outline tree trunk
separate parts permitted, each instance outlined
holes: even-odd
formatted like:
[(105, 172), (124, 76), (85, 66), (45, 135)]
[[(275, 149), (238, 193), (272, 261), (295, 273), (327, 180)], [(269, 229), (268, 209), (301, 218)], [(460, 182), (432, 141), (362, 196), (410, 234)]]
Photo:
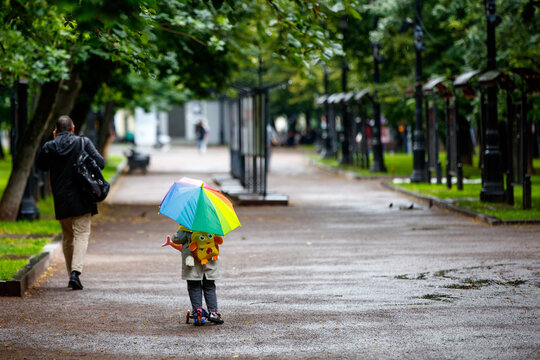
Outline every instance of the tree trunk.
[[(82, 86), (74, 106), (70, 115), (74, 122), (76, 134), (79, 134), (81, 130), (85, 125), (95, 96), (104, 82), (111, 79), (113, 72), (116, 68), (116, 65), (97, 56), (91, 56), (89, 59), (82, 63), (78, 64), (75, 70), (81, 75)], [(91, 129), (89, 129), (84, 133), (88, 136)]]
[(112, 140), (114, 134), (110, 131), (113, 117), (114, 117), (115, 104), (112, 100), (106, 103), (104, 111), (100, 118), (99, 125), (97, 143), (97, 149), (104, 158), (107, 159), (108, 151), (108, 147)]
[(79, 134), (86, 122), (89, 113), (91, 109), (92, 102), (102, 83), (103, 82), (97, 81), (94, 79), (90, 79), (84, 80), (83, 78), (81, 89), (78, 96), (76, 101), (70, 114), (75, 126), (75, 133)]
[(81, 93), (70, 114), (75, 126), (75, 133), (79, 135), (83, 127), (86, 123), (86, 120), (90, 111), (92, 103), (91, 98), (96, 94), (97, 90), (93, 91), (87, 88), (84, 84), (81, 89)]
[(26, 127), (17, 148), (16, 156), (11, 174), (0, 203), (0, 220), (12, 221), (16, 220), (22, 198), (29, 174), (35, 158), (38, 147), (43, 136), (51, 132), (54, 128), (56, 119), (61, 115), (69, 113), (77, 94), (80, 83), (78, 75), (73, 73), (69, 80), (64, 80), (60, 82), (49, 82), (44, 84), (41, 89), (41, 93), (37, 108), (31, 120)]

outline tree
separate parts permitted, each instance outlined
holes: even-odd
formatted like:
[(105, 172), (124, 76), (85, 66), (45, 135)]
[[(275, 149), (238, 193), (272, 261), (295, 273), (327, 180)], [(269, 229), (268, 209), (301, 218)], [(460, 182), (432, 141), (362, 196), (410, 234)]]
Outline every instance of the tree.
[(0, 42), (3, 55), (0, 59), (1, 85), (10, 87), (20, 77), (26, 77), (30, 83), (40, 83), (41, 95), (34, 112), (18, 144), (13, 168), (5, 191), (0, 204), (0, 219), (12, 220), (16, 218), (28, 175), (40, 140), (45, 130), (52, 121), (51, 114), (60, 110), (64, 110), (69, 101), (59, 101), (55, 108), (52, 104), (66, 91), (60, 87), (66, 85), (75, 85), (77, 79), (69, 80), (70, 67), (66, 61), (69, 57), (68, 51), (61, 47), (66, 46), (74, 39), (73, 33), (63, 25), (63, 18), (55, 12), (55, 8), (40, 0), (29, 3), (11, 1), (0, 8), (0, 16), (2, 22), (0, 26)]
[[(4, 0), (0, 10), (0, 49), (4, 56), (0, 57), (1, 84), (9, 86), (20, 76), (27, 77), (38, 95), (36, 108), (21, 140), (14, 166), (0, 204), (0, 219), (14, 221), (34, 156), (43, 136), (49, 134), (59, 113), (69, 113), (76, 102), (73, 114), (79, 128), (99, 93), (105, 95), (118, 94), (120, 90), (135, 84), (129, 73), (139, 74), (178, 88), (185, 88), (199, 94), (207, 94), (224, 87), (233, 69), (238, 67), (252, 47), (250, 35), (273, 38), (277, 46), (275, 55), (306, 66), (323, 52), (329, 56), (340, 49), (318, 32), (318, 21), (336, 6), (324, 1), (289, 2), (284, 0), (232, 1), (192, 1), (180, 2), (171, 0), (153, 1), (149, 0), (91, 1), (60, 0), (53, 3), (45, 0)], [(99, 96), (103, 105), (107, 105), (107, 118), (111, 117), (115, 101)], [(268, 28), (260, 26), (260, 15), (269, 15)], [(132, 88), (133, 93), (144, 93), (144, 90)], [(121, 76), (111, 80), (112, 74)]]

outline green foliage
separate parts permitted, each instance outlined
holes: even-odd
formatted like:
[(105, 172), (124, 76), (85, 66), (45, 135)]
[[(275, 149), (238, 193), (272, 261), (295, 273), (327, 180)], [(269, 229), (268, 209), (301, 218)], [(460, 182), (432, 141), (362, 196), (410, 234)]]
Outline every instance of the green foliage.
[(12, 84), (18, 77), (25, 77), (31, 82), (41, 82), (58, 79), (67, 78), (69, 70), (68, 61), (70, 57), (69, 49), (76, 38), (73, 28), (64, 26), (65, 21), (63, 15), (59, 13), (57, 7), (44, 0), (25, 1), (21, 0), (2, 0), (0, 4), (0, 74), (0, 85)]
[[(407, 19), (415, 20), (414, 0), (362, 0), (343, 8), (338, 6), (339, 11), (332, 16), (328, 15), (324, 27), (328, 30), (327, 35), (334, 41), (342, 44), (350, 70), (348, 74), (348, 90), (377, 89), (383, 113), (390, 124), (412, 123), (414, 119), (414, 98), (407, 99), (404, 93), (415, 85), (415, 52), (413, 30), (404, 26)], [(426, 46), (422, 53), (423, 81), (439, 76), (451, 78), (471, 69), (484, 69), (486, 65), (486, 21), (483, 1), (455, 0), (438, 0), (434, 1), (423, 1), (422, 16), (423, 41)], [(496, 28), (497, 50), (497, 65), (504, 70), (514, 67), (528, 67), (539, 71), (538, 53), (540, 53), (540, 8), (537, 2), (529, 0), (497, 0), (497, 14), (501, 16), (503, 22)], [(281, 107), (289, 102), (295, 113), (299, 111), (294, 108), (301, 98), (315, 98), (322, 93), (322, 66), (311, 66), (312, 76), (317, 79), (316, 84), (306, 82), (301, 91), (280, 97)], [(325, 59), (330, 69), (330, 93), (342, 91), (340, 78), (342, 63), (341, 56), (333, 56)], [(380, 70), (380, 85), (373, 85), (374, 64), (372, 43), (379, 42), (381, 59)], [(479, 117), (478, 99), (466, 109), (460, 109), (463, 115), (475, 120)], [(305, 113), (312, 110), (314, 105), (301, 102)], [(343, 15), (348, 15), (345, 28), (340, 28), (340, 21)], [(540, 106), (536, 100), (533, 105), (533, 112)], [(356, 11), (347, 11), (350, 6)], [(283, 111), (284, 115), (293, 111)]]

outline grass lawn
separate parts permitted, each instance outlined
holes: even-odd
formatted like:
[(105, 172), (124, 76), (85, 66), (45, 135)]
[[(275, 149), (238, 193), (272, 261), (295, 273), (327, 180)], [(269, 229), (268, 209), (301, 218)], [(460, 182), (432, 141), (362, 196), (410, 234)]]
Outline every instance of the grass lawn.
[[(40, 212), (40, 219), (35, 221), (20, 221), (12, 222), (0, 221), (0, 280), (10, 280), (16, 272), (27, 264), (30, 256), (39, 254), (45, 245), (49, 243), (61, 230), (59, 223), (55, 218), (54, 207), (52, 195), (48, 195), (45, 199), (41, 199), (36, 203)], [(5, 188), (11, 171), (11, 157), (6, 155), (6, 159), (0, 161), (0, 194), (3, 194)], [(110, 181), (116, 172), (118, 166), (125, 158), (121, 156), (109, 156), (103, 174), (106, 180)]]
[[(482, 186), (478, 184), (464, 184), (464, 189), (459, 191), (454, 183), (450, 190), (444, 184), (438, 185), (434, 183), (430, 184), (424, 183), (400, 183), (396, 182), (392, 185), (420, 194), (437, 197), (443, 199), (453, 199), (456, 205), (478, 212), (493, 216), (503, 220), (528, 219), (540, 219), (540, 175), (531, 175), (532, 209), (522, 210), (522, 187), (514, 187), (515, 205), (481, 202), (479, 199)], [(384, 153), (384, 162), (388, 171), (384, 173), (372, 172), (367, 169), (362, 169), (356, 166), (339, 164), (339, 157), (326, 159), (322, 159), (320, 155), (315, 153), (313, 147), (304, 147), (310, 159), (320, 164), (333, 168), (353, 172), (361, 176), (383, 176), (403, 178), (408, 178), (412, 175), (413, 155), (400, 153), (394, 154)], [(478, 157), (474, 157), (472, 165), (463, 165), (463, 174), (466, 179), (481, 179), (481, 171), (478, 165)], [(440, 159), (444, 179), (445, 170), (446, 154), (441, 152)], [(540, 174), (540, 159), (533, 159), (533, 166), (537, 174)], [(372, 163), (372, 157), (369, 162)]]
[(117, 156), (109, 155), (106, 162), (105, 167), (102, 171), (102, 173), (105, 179), (110, 182), (112, 178), (116, 173), (118, 166), (124, 161), (125, 157), (123, 156)]
[(522, 187), (514, 187), (514, 195), (515, 205), (510, 205), (503, 203), (488, 203), (479, 201), (479, 196), (481, 189), (481, 184), (464, 184), (464, 191), (459, 191), (455, 185), (451, 189), (447, 189), (445, 184), (440, 185), (434, 184), (392, 184), (416, 193), (437, 197), (443, 199), (453, 199), (455, 205), (471, 210), (493, 216), (503, 220), (540, 219), (540, 175), (531, 176), (532, 182), (532, 198), (531, 200), (532, 208), (527, 210), (522, 210)]
[(11, 280), (16, 273), (28, 263), (28, 259), (0, 259), (0, 281)]
[[(387, 153), (384, 154), (384, 164), (387, 169), (387, 172), (373, 172), (368, 169), (361, 168), (355, 165), (344, 165), (339, 163), (339, 157), (333, 158), (322, 159), (320, 155), (315, 153), (313, 147), (308, 147), (304, 147), (308, 152), (308, 158), (320, 164), (333, 168), (353, 172), (361, 176), (377, 176), (400, 177), (407, 178), (411, 176), (413, 169), (413, 158), (412, 154), (398, 153), (391, 154)], [(478, 157), (474, 157), (473, 161), (473, 165), (463, 165), (463, 172), (465, 178), (481, 178), (481, 171), (478, 167)], [(442, 172), (443, 178), (445, 173), (446, 153), (441, 153), (439, 157), (442, 165)], [(373, 154), (370, 152), (370, 166), (373, 162)]]

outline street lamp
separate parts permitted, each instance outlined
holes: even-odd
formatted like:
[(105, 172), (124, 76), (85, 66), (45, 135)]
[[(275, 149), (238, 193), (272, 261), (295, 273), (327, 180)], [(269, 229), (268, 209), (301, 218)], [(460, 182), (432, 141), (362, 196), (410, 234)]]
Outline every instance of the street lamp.
[(413, 172), (410, 178), (411, 182), (426, 182), (425, 155), (425, 143), (423, 130), (422, 109), (423, 104), (422, 83), (422, 60), (421, 53), (425, 48), (423, 41), (423, 35), (421, 21), (422, 0), (416, 0), (415, 5), (414, 37), (414, 41), (416, 58), (415, 101), (415, 123), (413, 149)]
[[(370, 171), (375, 172), (386, 172), (386, 168), (384, 164), (383, 151), (383, 147), (381, 139), (381, 119), (380, 104), (377, 98), (377, 90), (375, 90), (372, 103), (373, 107), (374, 123), (372, 130), (372, 136), (373, 162)], [(373, 48), (374, 68), (374, 82), (376, 85), (380, 82), (379, 75), (379, 63), (383, 60), (379, 53), (380, 45), (379, 41), (372, 44)]]
[(323, 61), (324, 81), (324, 93), (325, 97), (324, 106), (325, 125), (322, 129), (322, 133), (323, 147), (321, 154), (322, 158), (328, 158), (336, 156), (333, 149), (332, 132), (330, 127), (332, 123), (330, 120), (330, 106), (328, 102), (329, 95), (328, 91), (329, 85), (329, 73), (327, 64)]
[[(340, 164), (352, 164), (353, 162), (350, 146), (349, 138), (351, 131), (351, 124), (349, 113), (348, 115), (347, 102), (342, 100), (342, 125), (343, 129), (342, 150), (342, 155), (340, 160)], [(342, 86), (342, 90), (343, 94), (347, 94), (347, 73), (349, 69), (346, 60), (346, 55), (344, 54), (342, 58), (341, 64), (342, 68), (342, 76), (341, 80)], [(345, 38), (348, 20), (346, 15), (343, 15), (339, 22), (339, 27), (342, 33), (343, 37), (343, 49), (345, 54)]]
[[(482, 175), (482, 188), (480, 196), (481, 201), (501, 202), (505, 202), (505, 194), (503, 182), (503, 175), (501, 165), (501, 156), (499, 142), (499, 136), (497, 126), (497, 85), (493, 84), (487, 88), (486, 125), (484, 159)], [(501, 18), (496, 14), (496, 0), (484, 0), (487, 23), (487, 71), (496, 70), (496, 43), (495, 28), (501, 22)]]
[[(17, 151), (18, 151), (21, 144), (21, 139), (28, 122), (28, 82), (24, 79), (20, 79), (15, 83), (16, 93), (14, 97), (13, 96), (11, 106), (16, 110), (11, 112), (13, 117), (12, 121), (15, 128), (13, 132), (16, 135), (12, 138), (16, 141), (12, 146), (12, 161), (15, 161)], [(34, 199), (34, 193), (36, 178), (34, 166), (33, 165), (29, 174), (20, 206), (17, 218), (19, 220), (32, 220), (39, 219), (40, 214)]]

